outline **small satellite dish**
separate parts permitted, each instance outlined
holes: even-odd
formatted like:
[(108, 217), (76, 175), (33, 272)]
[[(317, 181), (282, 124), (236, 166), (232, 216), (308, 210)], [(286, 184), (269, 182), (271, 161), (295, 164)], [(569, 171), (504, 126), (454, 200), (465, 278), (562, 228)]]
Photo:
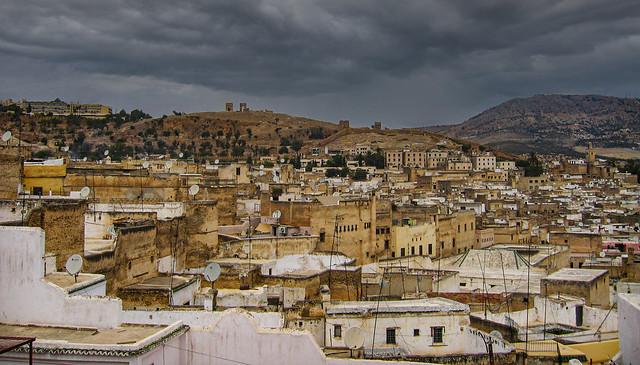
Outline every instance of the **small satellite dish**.
[(81, 256), (77, 254), (73, 254), (75, 255), (70, 256), (66, 262), (66, 263), (65, 267), (67, 272), (71, 275), (76, 275), (81, 271), (83, 263), (83, 260)]
[(184, 153), (180, 152), (178, 156), (179, 158), (183, 158), (184, 157)]
[(599, 255), (601, 258), (605, 258), (606, 257), (606, 253), (603, 251), (602, 250), (599, 254)]
[(220, 160), (219, 162), (219, 159), (215, 159), (217, 160), (214, 160), (214, 164), (217, 164), (215, 165), (219, 164)]
[(83, 198), (87, 198), (89, 195), (91, 191), (91, 190), (87, 185), (80, 190), (80, 196)]
[(282, 214), (283, 213), (279, 210), (275, 210), (272, 214), (272, 217), (276, 219), (280, 219), (280, 218)]
[(11, 131), (6, 131), (2, 136), (2, 140), (3, 142), (7, 142), (11, 139), (12, 135)]
[(503, 340), (503, 336), (502, 333), (496, 330), (494, 330), (489, 333), (492, 336), (501, 340)]
[(219, 277), (221, 273), (221, 269), (218, 263), (209, 263), (205, 268), (203, 273), (204, 277), (208, 282), (212, 282), (216, 281)]
[(260, 170), (263, 170), (264, 169), (264, 165), (262, 163), (259, 167)]
[(273, 178), (273, 182), (277, 184), (278, 183), (280, 183), (280, 177), (276, 175), (274, 175)]
[(170, 169), (172, 166), (172, 162), (170, 161), (166, 161), (165, 163), (165, 167), (166, 169)]
[(86, 162), (87, 161), (87, 157), (84, 157), (83, 160), (84, 161)]
[(352, 350), (356, 350), (360, 348), (364, 345), (365, 338), (365, 334), (363, 330), (359, 327), (353, 327), (346, 330), (344, 338), (344, 342), (347, 347)]
[(282, 157), (280, 160), (280, 163), (284, 163), (285, 161), (284, 157), (283, 159)]
[(265, 172), (263, 171), (259, 171), (259, 176), (264, 176), (265, 174)]
[(576, 359), (570, 359), (568, 362), (569, 365), (582, 365), (582, 362), (580, 360)]
[(142, 167), (146, 169), (149, 168), (149, 164), (150, 165), (148, 161), (144, 161), (142, 165)]
[(103, 156), (108, 156), (109, 154), (109, 150), (105, 150), (103, 154), (105, 155)]
[(190, 186), (188, 191), (189, 195), (194, 196), (198, 193), (200, 189), (199, 187), (200, 186), (195, 184)]
[(61, 147), (61, 149), (63, 152), (67, 152), (69, 151), (69, 147), (68, 146), (65, 146)]

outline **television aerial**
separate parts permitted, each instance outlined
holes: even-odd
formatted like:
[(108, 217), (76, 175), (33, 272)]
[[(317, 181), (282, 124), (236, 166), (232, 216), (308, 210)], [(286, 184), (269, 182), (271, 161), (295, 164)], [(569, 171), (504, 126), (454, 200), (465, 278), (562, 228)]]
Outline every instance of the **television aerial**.
[(191, 185), (188, 190), (189, 195), (194, 196), (197, 194), (198, 194), (199, 190), (200, 190), (199, 185), (195, 184), (193, 185)]
[(7, 142), (11, 139), (12, 135), (11, 131), (6, 131), (2, 136), (2, 140), (3, 142)]
[(80, 196), (83, 198), (87, 198), (89, 195), (91, 191), (91, 190), (87, 185), (80, 190)]
[(280, 219), (282, 215), (282, 212), (280, 210), (276, 210), (272, 213), (272, 217), (276, 219)]
[(361, 348), (364, 344), (365, 338), (365, 334), (363, 330), (359, 327), (353, 327), (348, 329), (345, 333), (344, 340), (346, 346), (351, 350), (356, 350)]
[(144, 161), (142, 165), (143, 168), (145, 169), (149, 168), (149, 164), (150, 165), (148, 161)]
[(83, 265), (83, 260), (81, 256), (77, 254), (74, 254), (67, 259), (65, 266), (66, 271), (71, 275), (75, 277), (74, 278), (75, 282), (77, 282), (77, 276), (81, 270)]
[(216, 281), (219, 277), (221, 273), (221, 269), (218, 263), (209, 263), (205, 268), (203, 272), (203, 275), (206, 281), (211, 282), (212, 282)]

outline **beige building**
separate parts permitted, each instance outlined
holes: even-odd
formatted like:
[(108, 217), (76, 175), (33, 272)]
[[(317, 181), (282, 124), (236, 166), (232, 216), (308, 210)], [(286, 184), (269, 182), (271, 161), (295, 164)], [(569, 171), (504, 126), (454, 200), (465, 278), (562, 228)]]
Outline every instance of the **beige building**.
[(401, 225), (391, 226), (390, 244), (391, 256), (394, 257), (434, 255), (434, 247), (436, 244), (436, 232), (435, 225), (431, 223), (425, 223), (416, 225), (414, 220), (407, 220)]
[(427, 168), (432, 169), (444, 169), (447, 164), (448, 155), (448, 151), (436, 150), (432, 150), (427, 152)]
[(472, 156), (471, 159), (473, 165), (473, 169), (478, 170), (496, 170), (496, 157), (492, 155), (487, 154), (483, 155)]
[(563, 294), (581, 297), (585, 299), (585, 304), (591, 306), (597, 306), (607, 308), (610, 306), (609, 293), (609, 276), (607, 270), (574, 269), (568, 268), (563, 268), (547, 276), (541, 280), (541, 294), (545, 296), (561, 295)]

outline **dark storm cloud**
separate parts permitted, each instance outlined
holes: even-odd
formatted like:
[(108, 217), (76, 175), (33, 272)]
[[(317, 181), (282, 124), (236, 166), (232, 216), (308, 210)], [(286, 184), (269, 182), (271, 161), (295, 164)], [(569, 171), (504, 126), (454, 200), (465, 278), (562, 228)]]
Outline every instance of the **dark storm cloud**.
[[(486, 1), (378, 1), (346, 0), (308, 1), (304, 0), (162, 1), (49, 1), (10, 0), (0, 3), (0, 60), (5, 66), (0, 69), (1, 93), (11, 93), (13, 87), (29, 94), (43, 91), (38, 81), (77, 99), (88, 94), (100, 99), (100, 87), (87, 85), (96, 82), (105, 88), (103, 97), (124, 105), (152, 103), (152, 108), (165, 113), (171, 102), (188, 109), (210, 109), (201, 96), (224, 100), (226, 95), (237, 95), (267, 106), (277, 105), (282, 110), (335, 119), (344, 116), (363, 121), (382, 119), (404, 124), (461, 119), (499, 100), (542, 92), (578, 92), (627, 93), (638, 88), (639, 79), (633, 65), (640, 52), (640, 1), (595, 1), (591, 0), (539, 1), (490, 0)], [(22, 85), (7, 85), (13, 79)]]

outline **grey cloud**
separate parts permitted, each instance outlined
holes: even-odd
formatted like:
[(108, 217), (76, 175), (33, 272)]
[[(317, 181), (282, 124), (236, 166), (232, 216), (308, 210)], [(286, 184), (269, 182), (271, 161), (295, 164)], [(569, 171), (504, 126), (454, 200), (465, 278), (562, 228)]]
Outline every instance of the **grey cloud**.
[[(637, 88), (639, 77), (633, 74), (630, 59), (637, 58), (640, 29), (640, 3), (634, 0), (536, 1), (495, 0), (476, 2), (459, 0), (427, 1), (294, 0), (160, 1), (9, 0), (0, 3), (0, 50), (6, 63), (16, 63), (0, 72), (1, 79), (10, 79), (7, 69), (33, 68), (22, 74), (25, 85), (34, 84), (32, 93), (42, 93), (35, 80), (48, 81), (52, 90), (61, 90), (78, 98), (89, 95), (128, 105), (151, 105), (155, 112), (167, 112), (167, 103), (191, 110), (219, 108), (204, 101), (209, 97), (213, 105), (230, 97), (241, 97), (263, 106), (330, 119), (349, 117), (363, 124), (379, 118), (401, 126), (459, 120), (507, 98), (542, 92), (583, 92), (626, 93)], [(90, 82), (100, 81), (110, 85), (116, 80), (122, 87), (116, 92), (107, 90), (100, 94), (100, 87)], [(5, 82), (0, 92), (16, 96)], [(158, 87), (170, 88), (159, 93)]]

